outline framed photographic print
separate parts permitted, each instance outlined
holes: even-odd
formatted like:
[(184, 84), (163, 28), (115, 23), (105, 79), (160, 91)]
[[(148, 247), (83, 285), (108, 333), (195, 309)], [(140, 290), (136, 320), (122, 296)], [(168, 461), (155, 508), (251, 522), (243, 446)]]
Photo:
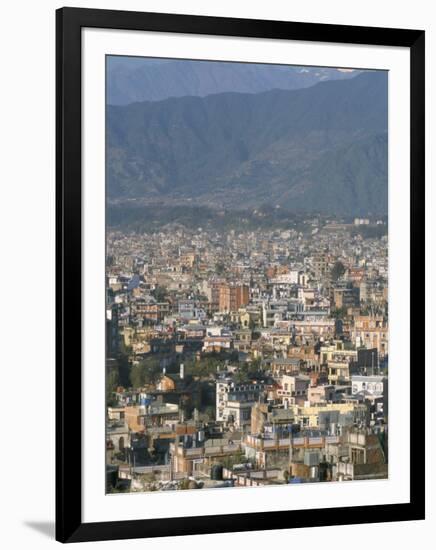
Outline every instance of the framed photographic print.
[(424, 283), (424, 31), (65, 8), (57, 10), (57, 540), (66, 542), (424, 519)]

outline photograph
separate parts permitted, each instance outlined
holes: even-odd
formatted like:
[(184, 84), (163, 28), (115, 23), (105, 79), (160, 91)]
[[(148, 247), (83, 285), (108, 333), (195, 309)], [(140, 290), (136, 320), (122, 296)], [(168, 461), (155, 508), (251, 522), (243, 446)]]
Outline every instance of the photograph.
[(229, 498), (237, 489), (277, 485), (290, 499), (296, 484), (389, 480), (389, 278), (388, 167), (388, 70), (354, 67), (309, 66), (217, 60), (181, 59), (107, 54), (105, 58), (105, 308), (100, 315), (105, 321), (105, 462), (107, 495), (163, 491), (230, 489)]
[(108, 550), (147, 548), (165, 550), (215, 550), (350, 546), (352, 550), (415, 548), (417, 540), (435, 540), (436, 512), (432, 419), (436, 417), (436, 369), (431, 368), (432, 312), (436, 307), (431, 239), (436, 243), (436, 195), (430, 182), (435, 155), (429, 154), (428, 134), (436, 123), (436, 109), (428, 109), (436, 49), (429, 3), (365, 3), (361, 8), (344, 0), (293, 3), (280, 1), (114, 0), (104, 3), (76, 0), (72, 6), (49, 0), (43, 4), (24, 0), (3, 9), (3, 129), (6, 154), (2, 163), (3, 309), (5, 394), (1, 540), (5, 549), (49, 550), (59, 544), (100, 543)]

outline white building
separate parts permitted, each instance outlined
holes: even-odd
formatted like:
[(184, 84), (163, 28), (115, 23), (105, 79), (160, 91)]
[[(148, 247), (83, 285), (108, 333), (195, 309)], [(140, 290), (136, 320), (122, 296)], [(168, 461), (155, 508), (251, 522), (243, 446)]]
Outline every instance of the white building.
[(351, 377), (352, 385), (352, 395), (362, 392), (366, 392), (370, 393), (376, 397), (383, 397), (384, 381), (384, 376), (368, 376), (354, 375)]
[(258, 399), (260, 394), (265, 391), (265, 383), (253, 381), (241, 384), (236, 384), (232, 378), (221, 378), (216, 381), (216, 420), (226, 422), (232, 417), (235, 424), (239, 426), (249, 421), (250, 416), (247, 412)]

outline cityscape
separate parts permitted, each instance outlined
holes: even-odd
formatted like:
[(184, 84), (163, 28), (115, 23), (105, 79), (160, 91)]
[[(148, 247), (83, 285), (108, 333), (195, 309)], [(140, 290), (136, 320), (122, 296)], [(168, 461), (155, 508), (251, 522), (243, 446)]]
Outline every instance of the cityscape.
[[(237, 139), (242, 152), (228, 161), (230, 173), (210, 156), (215, 143), (206, 147), (207, 169), (201, 177), (184, 153), (170, 170), (157, 145), (144, 162), (144, 152), (130, 136), (117, 130), (109, 140), (106, 257), (106, 490), (108, 494), (159, 491), (253, 487), (307, 483), (386, 479), (388, 475), (388, 361), (389, 351), (387, 175), (382, 169), (387, 163), (379, 117), (363, 116), (369, 127), (354, 122), (332, 130), (330, 118), (325, 139), (320, 139), (320, 121), (315, 128), (300, 125), (294, 133), (268, 134), (269, 145), (232, 130), (228, 140)], [(139, 97), (131, 92), (123, 102), (119, 86), (109, 90), (112, 103), (110, 130), (129, 119), (129, 132), (138, 120), (148, 120), (140, 134), (151, 133), (168, 155), (172, 146), (152, 121), (162, 125), (162, 104), (192, 107), (191, 93), (206, 109), (212, 96), (215, 109), (227, 109), (220, 102), (229, 90), (185, 90), (179, 97)], [(379, 84), (370, 72), (320, 72), (315, 68), (309, 81), (288, 83), (286, 101), (293, 101), (297, 94), (311, 94), (312, 113), (319, 89), (325, 95), (326, 85), (370, 95), (375, 111), (377, 103), (362, 79)], [(167, 126), (187, 135), (179, 114)], [(256, 90), (251, 101), (262, 101), (278, 83), (274, 80), (270, 91)], [(291, 146), (299, 139), (311, 153), (296, 153)], [(343, 182), (331, 190), (316, 187), (321, 181)], [(158, 65), (157, 78), (171, 69)], [(153, 114), (139, 118), (138, 108)], [(280, 88), (286, 84), (280, 71)], [(136, 109), (132, 120), (127, 109)], [(284, 178), (294, 170), (291, 180)]]

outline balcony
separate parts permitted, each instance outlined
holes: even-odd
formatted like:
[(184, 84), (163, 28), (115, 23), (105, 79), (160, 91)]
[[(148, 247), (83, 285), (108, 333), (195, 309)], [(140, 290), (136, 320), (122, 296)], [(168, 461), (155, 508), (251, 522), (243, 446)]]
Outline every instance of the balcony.
[(222, 456), (234, 454), (242, 451), (242, 448), (240, 444), (231, 444), (215, 446), (206, 447), (186, 448), (179, 446), (176, 451), (173, 443), (171, 446), (171, 454), (177, 454), (178, 457), (190, 459), (199, 458), (211, 457), (216, 456)]
[[(268, 450), (289, 448), (290, 442), (290, 438), (278, 438), (264, 439), (250, 435), (247, 435), (243, 441), (244, 446), (255, 448), (257, 450)], [(322, 448), (327, 444), (338, 444), (340, 439), (339, 436), (323, 436), (321, 437), (296, 437), (292, 438), (291, 443), (292, 447), (317, 448)]]

